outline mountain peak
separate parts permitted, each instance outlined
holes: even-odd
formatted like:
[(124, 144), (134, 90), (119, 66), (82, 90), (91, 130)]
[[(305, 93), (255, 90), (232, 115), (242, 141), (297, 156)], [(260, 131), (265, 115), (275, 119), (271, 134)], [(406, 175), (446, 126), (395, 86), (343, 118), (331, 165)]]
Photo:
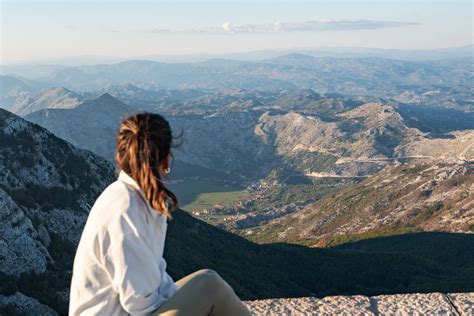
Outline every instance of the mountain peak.
[(110, 94), (106, 92), (106, 93), (103, 94), (99, 96), (96, 100), (99, 101), (107, 101), (116, 102), (120, 102), (119, 100), (115, 98)]
[(74, 93), (74, 92), (64, 87), (60, 86), (61, 87), (54, 87), (50, 89), (46, 90), (47, 91), (53, 91), (57, 93)]
[(309, 99), (318, 100), (321, 98), (321, 95), (316, 92), (312, 89), (308, 88), (309, 89), (303, 89), (299, 91), (299, 94)]

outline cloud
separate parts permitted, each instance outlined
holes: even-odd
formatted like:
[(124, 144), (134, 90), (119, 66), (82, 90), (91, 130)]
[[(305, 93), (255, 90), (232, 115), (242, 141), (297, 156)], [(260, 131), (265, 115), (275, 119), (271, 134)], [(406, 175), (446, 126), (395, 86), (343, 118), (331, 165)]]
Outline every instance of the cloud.
[(388, 28), (401, 27), (419, 25), (417, 22), (391, 21), (371, 20), (311, 20), (313, 21), (293, 22), (279, 22), (260, 24), (253, 24), (235, 25), (229, 21), (222, 24), (221, 27), (208, 27), (188, 29), (154, 29), (148, 31), (154, 33), (197, 33), (220, 34), (236, 34), (265, 33), (307, 32), (324, 31), (362, 30), (370, 30)]
[(233, 26), (231, 22), (225, 22), (222, 26), (223, 30), (226, 32), (233, 32), (234, 30)]

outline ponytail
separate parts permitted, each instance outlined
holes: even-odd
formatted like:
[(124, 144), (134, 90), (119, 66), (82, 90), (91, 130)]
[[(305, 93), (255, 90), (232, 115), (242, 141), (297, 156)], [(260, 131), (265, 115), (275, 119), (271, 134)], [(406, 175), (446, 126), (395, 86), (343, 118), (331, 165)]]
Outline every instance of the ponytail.
[(164, 165), (168, 158), (172, 144), (172, 132), (169, 124), (167, 120), (159, 114), (145, 113), (139, 113), (131, 116), (122, 121), (118, 133), (116, 143), (117, 154), (119, 158), (118, 162), (118, 167), (134, 179), (139, 185), (144, 192), (147, 200), (153, 209), (165, 215), (168, 219), (172, 219), (170, 212), (177, 208), (178, 201), (175, 195), (164, 185), (161, 177), (160, 168)]

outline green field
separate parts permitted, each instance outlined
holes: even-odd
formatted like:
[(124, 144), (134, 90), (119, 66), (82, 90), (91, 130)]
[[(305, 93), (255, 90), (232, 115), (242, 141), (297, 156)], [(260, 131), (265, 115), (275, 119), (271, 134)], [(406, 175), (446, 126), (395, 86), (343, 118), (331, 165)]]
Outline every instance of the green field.
[(178, 199), (180, 208), (189, 211), (199, 211), (204, 209), (214, 207), (214, 205), (222, 205), (224, 206), (244, 199), (249, 196), (250, 192), (247, 190), (237, 186), (226, 185), (214, 182), (202, 180), (198, 180), (194, 181), (186, 181), (169, 185), (169, 189), (173, 191)]

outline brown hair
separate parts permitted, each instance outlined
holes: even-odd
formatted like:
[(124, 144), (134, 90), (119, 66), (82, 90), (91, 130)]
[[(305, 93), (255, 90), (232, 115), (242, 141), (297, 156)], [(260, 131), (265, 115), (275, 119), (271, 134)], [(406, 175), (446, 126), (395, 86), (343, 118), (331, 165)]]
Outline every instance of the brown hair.
[(172, 205), (172, 209), (176, 209), (178, 201), (175, 195), (163, 184), (159, 168), (163, 166), (166, 162), (172, 146), (173, 138), (171, 129), (167, 120), (162, 116), (158, 114), (144, 112), (131, 115), (123, 120), (119, 129), (116, 141), (116, 148), (118, 156), (118, 167), (134, 179), (139, 185), (144, 192), (147, 200), (152, 208), (166, 216), (168, 219), (172, 219), (168, 203), (171, 199)]

